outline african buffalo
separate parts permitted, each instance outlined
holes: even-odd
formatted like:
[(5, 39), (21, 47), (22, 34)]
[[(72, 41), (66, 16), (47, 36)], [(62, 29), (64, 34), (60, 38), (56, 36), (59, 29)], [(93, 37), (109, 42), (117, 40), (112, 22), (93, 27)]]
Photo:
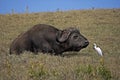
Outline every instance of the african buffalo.
[(87, 39), (82, 35), (80, 34), (79, 30), (78, 30), (75, 28), (69, 28), (62, 30), (60, 30), (50, 25), (43, 24), (40, 24), (36, 25), (30, 29), (26, 32), (20, 35), (14, 40), (10, 46), (10, 54), (16, 53), (14, 54), (19, 54), (26, 50), (26, 51), (30, 51), (34, 53), (42, 52), (45, 53), (50, 53), (56, 55), (60, 55), (64, 52), (69, 51), (79, 51), (83, 48), (87, 47), (89, 43)]

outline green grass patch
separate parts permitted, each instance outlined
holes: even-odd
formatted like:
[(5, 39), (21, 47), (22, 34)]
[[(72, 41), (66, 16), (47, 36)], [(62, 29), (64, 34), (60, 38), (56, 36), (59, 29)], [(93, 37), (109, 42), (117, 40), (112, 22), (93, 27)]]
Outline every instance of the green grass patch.
[[(75, 10), (63, 12), (64, 11), (52, 12), (35, 13), (27, 14), (12, 14), (0, 15), (0, 80), (120, 80), (120, 49), (120, 18), (120, 9), (102, 9), (96, 10)], [(28, 52), (24, 52), (23, 54), (19, 55), (9, 55), (9, 47), (12, 41), (20, 34), (26, 31), (36, 24), (41, 24), (39, 23), (52, 25), (59, 29), (64, 29), (72, 26), (78, 28), (83, 35), (89, 40), (90, 44), (88, 47), (84, 49), (79, 52), (70, 52), (64, 53), (64, 57), (56, 56), (52, 56), (48, 54), (44, 54), (40, 53), (37, 55), (32, 54), (34, 53)], [(100, 56), (96, 54), (96, 53), (93, 49), (93, 43), (96, 42), (98, 46), (102, 48), (104, 55), (104, 65), (100, 60)]]

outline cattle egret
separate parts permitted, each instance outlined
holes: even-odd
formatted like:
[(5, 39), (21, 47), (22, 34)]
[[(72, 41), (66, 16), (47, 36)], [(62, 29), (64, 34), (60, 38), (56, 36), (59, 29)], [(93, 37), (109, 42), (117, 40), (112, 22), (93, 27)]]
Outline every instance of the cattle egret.
[(97, 46), (94, 42), (94, 48), (100, 56), (103, 56), (102, 50), (98, 47)]

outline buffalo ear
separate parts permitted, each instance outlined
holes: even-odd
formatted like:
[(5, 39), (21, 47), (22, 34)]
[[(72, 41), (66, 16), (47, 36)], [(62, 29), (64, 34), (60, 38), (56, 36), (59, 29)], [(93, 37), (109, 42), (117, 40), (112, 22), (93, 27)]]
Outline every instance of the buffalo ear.
[(64, 31), (59, 31), (57, 34), (57, 41), (61, 42), (65, 42), (68, 38), (70, 34), (70, 31), (66, 30), (62, 30)]

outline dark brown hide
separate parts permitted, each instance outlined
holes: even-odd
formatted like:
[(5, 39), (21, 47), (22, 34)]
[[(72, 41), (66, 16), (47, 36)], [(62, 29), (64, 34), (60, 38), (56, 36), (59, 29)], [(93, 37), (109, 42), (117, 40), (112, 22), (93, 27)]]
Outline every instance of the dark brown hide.
[(51, 53), (57, 55), (64, 53), (62, 52), (71, 51), (79, 51), (83, 48), (87, 47), (89, 43), (87, 39), (83, 36), (82, 36), (78, 30), (74, 28), (70, 28), (63, 30), (59, 30), (56, 28), (50, 25), (43, 24), (40, 24), (36, 25), (30, 29), (26, 32), (20, 35), (14, 40), (10, 46), (10, 54), (16, 53), (14, 54), (19, 54), (26, 50), (26, 51), (30, 51), (36, 53), (40, 52), (47, 53)]

